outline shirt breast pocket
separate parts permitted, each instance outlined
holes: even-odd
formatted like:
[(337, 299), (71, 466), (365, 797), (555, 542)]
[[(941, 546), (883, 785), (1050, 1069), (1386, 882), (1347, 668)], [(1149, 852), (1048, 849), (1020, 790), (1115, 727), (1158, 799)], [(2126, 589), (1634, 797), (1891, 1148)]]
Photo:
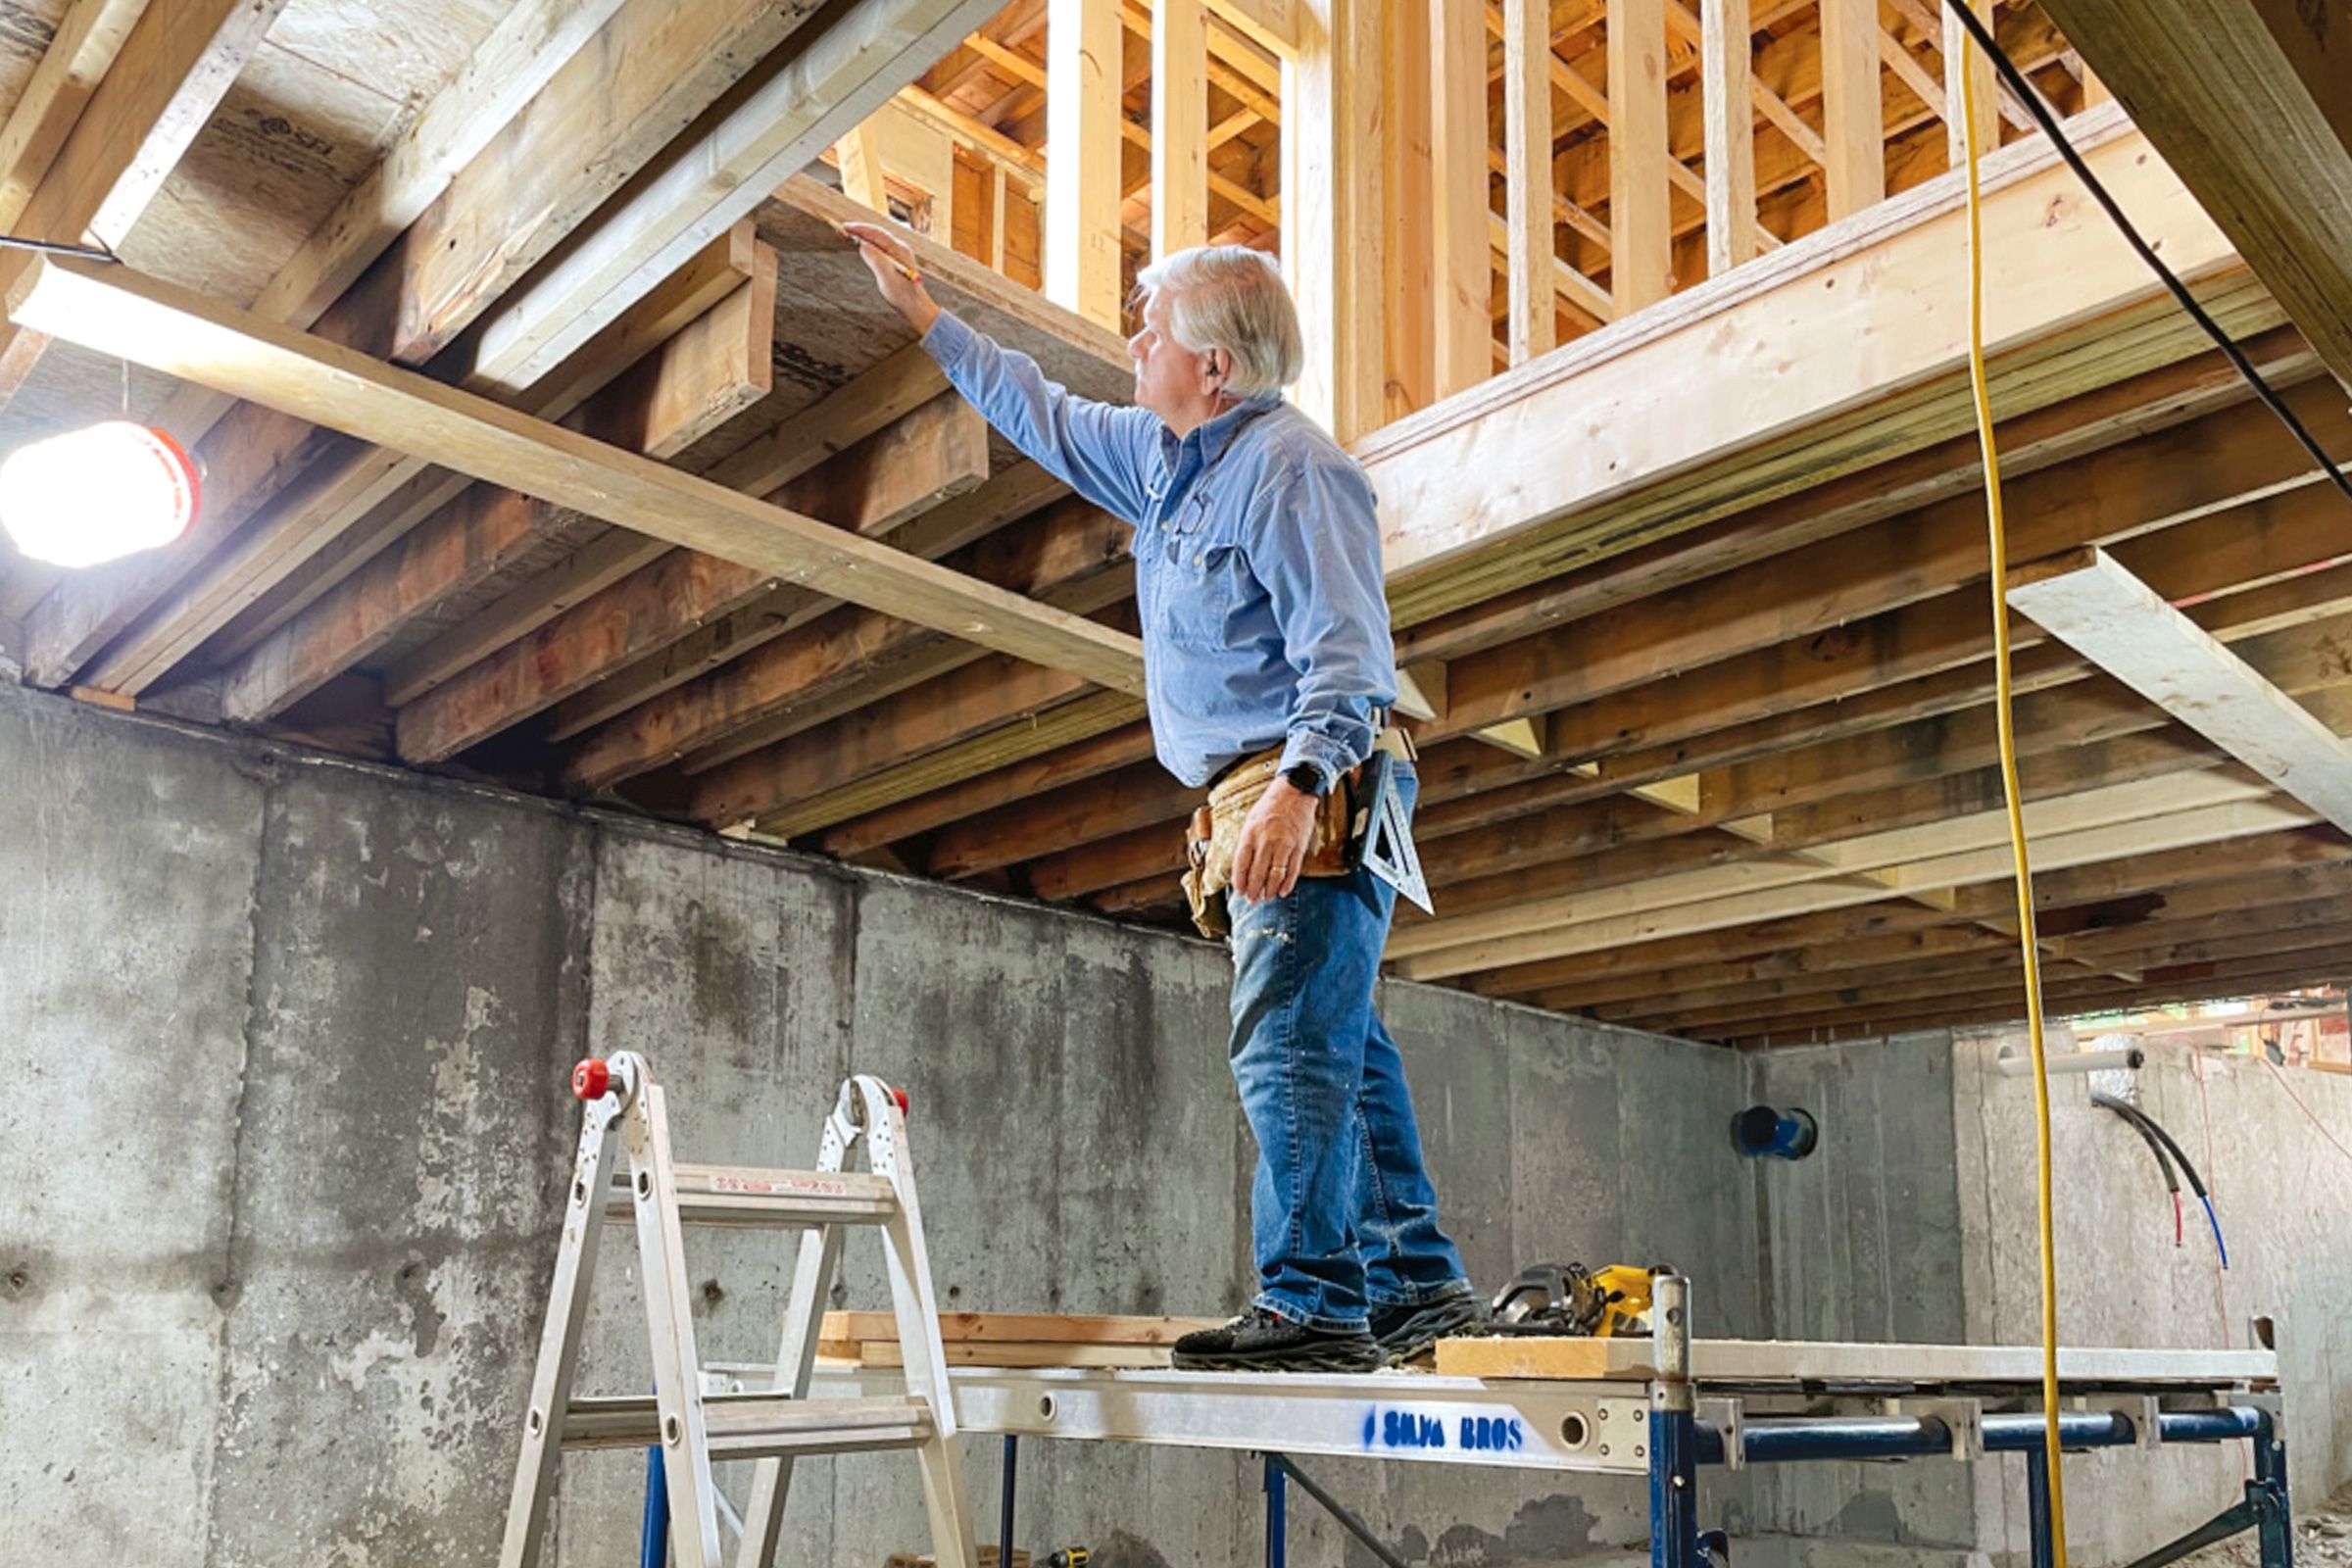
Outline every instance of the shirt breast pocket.
[(1160, 604), (1163, 633), (1171, 645), (1199, 649), (1224, 649), (1236, 643), (1239, 623), (1259, 592), (1235, 519), (1204, 519), (1188, 529), (1170, 529), (1159, 542)]

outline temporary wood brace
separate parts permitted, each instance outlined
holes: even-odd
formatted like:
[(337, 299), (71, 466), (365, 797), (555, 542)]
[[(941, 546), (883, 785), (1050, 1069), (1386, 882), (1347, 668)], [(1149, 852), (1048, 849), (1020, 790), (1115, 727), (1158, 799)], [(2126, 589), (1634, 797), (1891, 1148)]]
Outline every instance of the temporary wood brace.
[[(678, 1568), (714, 1568), (722, 1560), (713, 1461), (748, 1458), (758, 1462), (736, 1568), (766, 1568), (773, 1560), (794, 1459), (800, 1455), (903, 1448), (917, 1452), (938, 1568), (977, 1568), (973, 1523), (956, 1445), (956, 1424), (906, 1136), (905, 1100), (881, 1080), (863, 1075), (845, 1082), (810, 1172), (678, 1164), (672, 1156), (662, 1092), (642, 1055), (626, 1053), (579, 1064), (572, 1085), (586, 1105), (500, 1560), (501, 1568), (535, 1565), (562, 1448), (660, 1446)], [(695, 1341), (681, 1227), (687, 1223), (805, 1229), (771, 1380), (763, 1392), (707, 1394)], [(883, 1397), (807, 1398), (844, 1225), (880, 1228), (904, 1365), (904, 1388)], [(574, 1396), (571, 1393), (603, 1222), (622, 1217), (636, 1221), (656, 1387), (651, 1396)], [(616, 1127), (628, 1149), (630, 1174), (613, 1181)], [(867, 1173), (845, 1170), (849, 1150), (863, 1141)]]

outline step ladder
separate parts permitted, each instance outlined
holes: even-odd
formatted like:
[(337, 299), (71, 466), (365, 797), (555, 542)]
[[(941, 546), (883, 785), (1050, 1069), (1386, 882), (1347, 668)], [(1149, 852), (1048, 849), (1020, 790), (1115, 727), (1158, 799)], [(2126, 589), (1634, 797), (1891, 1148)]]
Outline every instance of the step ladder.
[[(770, 1568), (795, 1458), (801, 1455), (910, 1448), (917, 1455), (938, 1568), (977, 1568), (972, 1517), (961, 1470), (953, 1401), (906, 1136), (906, 1097), (871, 1075), (848, 1079), (825, 1125), (814, 1171), (680, 1164), (672, 1156), (662, 1092), (642, 1054), (625, 1053), (577, 1066), (572, 1090), (586, 1104), (500, 1559), (503, 1568), (536, 1565), (558, 1463), (564, 1448), (660, 1447), (678, 1568), (719, 1568), (722, 1559), (714, 1461), (758, 1461), (736, 1559), (738, 1568)], [(706, 1393), (692, 1323), (682, 1230), (687, 1224), (802, 1228), (803, 1235), (769, 1393)], [(807, 1397), (844, 1226), (878, 1227), (906, 1363), (904, 1396), (811, 1400)], [(574, 1396), (572, 1388), (601, 1230), (608, 1219), (635, 1220), (656, 1387), (652, 1396)], [(629, 1172), (616, 1178), (616, 1129), (627, 1148)], [(862, 1143), (867, 1171), (845, 1169), (851, 1151)]]

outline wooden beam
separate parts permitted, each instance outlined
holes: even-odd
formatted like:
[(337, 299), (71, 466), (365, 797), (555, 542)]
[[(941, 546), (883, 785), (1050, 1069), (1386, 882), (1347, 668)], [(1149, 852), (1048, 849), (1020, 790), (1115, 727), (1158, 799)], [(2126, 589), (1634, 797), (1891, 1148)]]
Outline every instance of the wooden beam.
[(58, 23), (38, 63), (0, 127), (0, 231), (14, 232), (29, 199), (59, 153), (98, 84), (122, 49), (148, 0), (74, 0)]
[(719, 828), (775, 814), (889, 772), (911, 758), (951, 749), (988, 735), (1010, 723), (1023, 723), (1090, 695), (1085, 682), (1068, 674), (995, 656), (950, 673), (931, 686), (902, 693), (808, 733), (795, 744), (773, 746), (727, 762), (689, 781), (687, 815)]
[(1425, 44), (1427, 29), (1424, 10), (1411, 4), (1383, 6), (1381, 66), (1384, 103), (1381, 194), (1394, 227), (1381, 281), (1383, 379), (1382, 400), (1365, 428), (1377, 427), (1435, 402), (1433, 245), (1428, 217), (1434, 206), (1431, 82)]
[(1752, 37), (1748, 0), (1702, 0), (1701, 81), (1704, 106), (1708, 270), (1717, 275), (1754, 257), (1757, 233), (1753, 117), (1740, 85), (1752, 78)]
[(1488, 37), (1481, 9), (1456, 0), (1426, 0), (1429, 68), (1431, 72), (1433, 197), (1429, 213), (1435, 289), (1434, 392), (1440, 400), (1486, 379), (1494, 371), (1494, 338), (1489, 311), (1492, 279), (1489, 245), (1488, 123), (1485, 76)]
[[(489, 577), (541, 539), (564, 514), (521, 495), (484, 495), (475, 487), (292, 620), (261, 642), (231, 667), (223, 684), (223, 713), (233, 721), (252, 722), (276, 715), (384, 646), (408, 620)], [(763, 244), (756, 247), (753, 275), (742, 287), (610, 384), (564, 421), (567, 427), (626, 449), (666, 461), (768, 394), (772, 376), (778, 256)]]
[[(251, 308), (258, 315), (298, 327), (311, 326), (399, 236), (415, 222), (618, 13), (626, 0), (525, 0), (509, 11), (454, 78), (424, 108), (407, 131), (268, 283)], [(191, 440), (214, 420), (175, 399), (168, 425)]]
[[(753, 592), (691, 628), (676, 623), (648, 635), (656, 649), (614, 672), (606, 674), (560, 704), (548, 732), (551, 739), (565, 740), (649, 703), (653, 704), (697, 678), (734, 662), (839, 608), (839, 602), (796, 588), (777, 586)], [(912, 517), (884, 536), (887, 543), (927, 560), (942, 560), (1040, 506), (1067, 493), (1058, 482), (1032, 464), (1016, 463), (982, 485)]]
[(1151, 136), (1152, 255), (1155, 259), (1207, 242), (1206, 33), (1200, 0), (1154, 0), (1152, 45), (1152, 126)]
[(1299, 54), (1282, 65), (1281, 80), (1286, 116), (1282, 127), (1283, 263), (1287, 284), (1298, 309), (1307, 362), (1294, 401), (1345, 444), (1385, 420), (1383, 325), (1389, 227), (1383, 209), (1382, 7), (1367, 0), (1293, 0), (1299, 29)]
[[(605, 680), (696, 630), (760, 601), (763, 613), (785, 630), (819, 618), (832, 603), (824, 596), (755, 571), (688, 552), (673, 551), (423, 695), (400, 710), (400, 754), (411, 762), (440, 760)], [(878, 536), (948, 497), (971, 490), (987, 473), (987, 429), (976, 414), (958, 397), (942, 396), (773, 493), (770, 500), (860, 535)]]
[[(1907, 680), (1988, 653), (1989, 618), (1951, 591), (1983, 567), (1983, 540), (1971, 536), (1973, 499), (1962, 496), (1773, 557), (1742, 572), (1717, 575), (1579, 618), (1526, 639), (1449, 661), (1448, 733), (1570, 706), (1652, 683), (1661, 669), (1696, 673), (1731, 658), (1789, 646), (1793, 657), (1773, 670), (1726, 671), (1684, 710), (1717, 726), (1800, 703), (1868, 689), (1864, 670)], [(2204, 557), (2167, 551), (2166, 578), (2181, 595), (2236, 586), (2238, 564), (2268, 551), (2268, 536), (2251, 536), (2234, 551), (2227, 520), (2196, 526), (2202, 512), (2310, 483), (2309, 460), (2290, 446), (2250, 444), (2265, 411), (2246, 405), (2210, 418), (2124, 443), (2074, 467), (2056, 467), (2016, 479), (2018, 549), (2029, 557), (2184, 523), (2212, 552)], [(2283, 557), (2299, 568), (2327, 557), (2313, 546), (2328, 522), (2326, 499), (2314, 493), (2264, 518)], [(1603, 737), (1680, 738), (1686, 732), (1660, 719), (1672, 700), (1575, 726), (1567, 756), (1581, 758)], [(2142, 511), (2121, 513), (2082, 482), (2091, 476), (2147, 486)], [(2316, 384), (2291, 396), (2337, 443), (2352, 444), (2352, 421), (2326, 416)], [(1908, 606), (1924, 607), (1907, 625), (1881, 624), (1868, 617)], [(1799, 659), (1838, 671), (1832, 683), (1812, 687)], [(1748, 680), (1762, 706), (1750, 706), (1732, 682)]]
[(42, 258), (8, 299), (12, 317), (41, 330), (273, 407), (286, 409), (464, 473), (824, 590), (1016, 656), (1054, 665), (1122, 691), (1142, 690), (1141, 651), (1135, 640), (662, 466), (331, 344), (219, 307), (185, 290), (118, 269)]
[(1508, 207), (1507, 312), (1510, 364), (1519, 365), (1555, 347), (1553, 187), (1549, 8), (1547, 0), (1504, 0), (1506, 195)]
[(856, 124), (993, 15), (990, 0), (864, 0), (812, 37), (796, 32), (784, 56), (761, 67), (685, 155), (666, 162), (660, 175), (631, 187), (624, 201), (602, 217), (595, 236), (500, 302), (481, 321), (474, 368), (506, 386), (529, 386), (586, 341), (624, 302), (638, 298), (808, 163), (844, 130)]
[[(1871, 902), (1913, 888), (1936, 889), (1998, 879), (2011, 873), (2005, 815), (1985, 812), (1934, 825), (1849, 839), (1831, 856), (1784, 864), (1744, 864), (1688, 873), (1484, 916), (1435, 920), (1395, 933), (1391, 949), (1399, 972), (1414, 979), (1435, 979), (1609, 946)], [(2030, 805), (2027, 824), (2037, 842), (2036, 862), (2054, 869), (2098, 859), (2305, 825), (2313, 813), (2270, 801), (2263, 790), (2217, 777), (2193, 787), (2175, 778)]]
[[(957, 670), (977, 658), (969, 648), (862, 610), (846, 609), (797, 628), (754, 653), (630, 711), (585, 736), (565, 763), (565, 777), (580, 788), (603, 788), (681, 759), (688, 775), (702, 773), (859, 708)], [(1125, 547), (1124, 523), (1075, 501), (966, 551), (957, 564), (983, 581), (1083, 612), (1103, 608), (1129, 592), (1130, 578), (1114, 568)]]
[[(1056, 765), (1048, 755), (1071, 744), (1120, 729), (1145, 715), (1142, 700), (1108, 690), (1064, 701), (1042, 689), (1034, 703), (1003, 725), (901, 762), (875, 774), (760, 814), (753, 824), (756, 833), (784, 840), (852, 820), (1015, 764), (1042, 759), (1046, 769)], [(974, 686), (1015, 700), (1025, 693), (982, 665)], [(772, 748), (757, 758), (788, 753), (792, 748)]]
[(836, 140), (833, 149), (844, 194), (871, 212), (888, 217), (889, 208), (878, 137), (870, 118)]
[[(1963, 217), (1950, 190), (1932, 186), (1894, 198), (1838, 243), (1764, 258), (1665, 322), (1619, 321), (1449, 403), (1397, 422), (1355, 447), (1379, 499), (1393, 610), (1399, 627), (1552, 575), (1600, 554), (1690, 527), (1968, 430), (1964, 324), (1923, 305), (1964, 287)], [(2179, 315), (2052, 156), (2034, 143), (2007, 151), (1990, 174), (1985, 216), (1991, 290), (2019, 307), (1996, 325), (1991, 346), (1995, 404), (2010, 417), (2203, 351), (2202, 333), (2180, 330)], [(2240, 335), (2278, 320), (2210, 220), (2120, 120), (2075, 128), (2092, 168)], [(1700, 342), (1742, 343), (1737, 365), (1718, 365), (1719, 398), (1692, 400), (1681, 371)], [(1557, 430), (1587, 428), (1592, 438), (1561, 447)], [(1849, 352), (1857, 340), (1875, 344), (1869, 357)]]
[(1821, 0), (1821, 47), (1823, 58), (1824, 143), (1830, 219), (1833, 222), (1879, 204), (1886, 196), (1884, 122), (1880, 78), (1878, 0)]
[[(489, 311), (444, 371), (477, 389), (533, 387), (535, 411), (560, 416), (600, 382), (573, 382), (587, 346), (721, 237), (782, 180), (881, 101), (986, 8), (985, 0), (876, 0), (763, 63), (696, 142), (604, 214), (594, 243), (577, 245)], [(108, 679), (153, 681), (250, 599), (255, 586), (280, 579), (414, 482), (419, 487), (407, 520), (417, 520), (455, 494), (398, 456), (346, 452), (334, 438), (315, 450), (307, 423), (264, 416), (228, 449), (244, 483), (214, 486), (216, 495), (254, 487), (262, 504), (323, 455), (334, 469), (309, 475), (302, 499), (239, 544), (240, 585), (191, 586), (186, 610), (151, 617), (149, 643), (162, 665), (109, 669)], [(32, 627), (46, 668), (80, 665), (175, 584), (202, 541), (192, 536), (180, 549), (81, 586)], [(477, 159), (483, 191), (503, 189), (516, 168), (541, 181), (549, 160), (577, 157), (576, 148), (528, 150), (568, 133), (569, 118), (527, 116)], [(474, 274), (461, 279), (457, 305), (420, 317), (422, 280), (400, 284), (412, 308), (401, 330), (445, 343), (487, 297), (478, 255)], [(606, 106), (603, 58), (584, 51), (546, 89), (577, 113)], [(438, 229), (466, 225), (478, 244), (508, 245), (510, 223), (483, 218), (455, 185), (436, 206)], [(668, 6), (624, 9), (607, 28), (670, 28), (659, 36), (671, 49), (689, 45)], [(372, 275), (402, 280), (409, 256), (467, 252), (416, 241), (415, 230)], [(246, 509), (209, 508), (215, 528), (253, 514)], [(755, 6), (752, 25), (779, 27), (794, 19)], [(370, 321), (372, 309), (355, 290), (354, 320)], [(699, 72), (727, 66), (702, 60), (700, 51), (687, 64)], [(375, 546), (407, 525), (396, 515)], [(233, 466), (213, 452), (215, 478)], [(695, 13), (701, 25), (734, 13)]]
[(1205, 0), (1206, 7), (1218, 21), (1280, 60), (1296, 59), (1300, 47), (1301, 22), (1298, 0)]
[(840, 816), (818, 842), (829, 853), (848, 857), (1030, 799), (1060, 786), (1092, 778), (1153, 759), (1153, 749), (1149, 727), (1132, 716), (1123, 727), (1114, 726), (985, 769), (976, 765), (930, 787), (897, 793), (893, 801)]
[(1674, 289), (1668, 172), (1672, 160), (1668, 144), (1664, 0), (1613, 0), (1607, 34), (1609, 122), (1610, 223), (1613, 241), (1611, 292), (1618, 316), (1623, 317), (1667, 297)]
[[(1879, 50), (1882, 64), (1898, 77), (1926, 107), (1948, 122), (1946, 89), (1893, 33), (1882, 28), (1879, 35)], [(1993, 107), (1993, 123), (1997, 125), (1997, 100), (1990, 95), (1982, 101)], [(1998, 144), (1989, 141), (1984, 144), (1987, 153)]]
[[(1942, 16), (1942, 44), (1944, 75), (1942, 112), (1947, 131), (1947, 155), (1952, 168), (1962, 168), (1966, 160), (1969, 123), (1973, 117), (1980, 157), (1989, 157), (2000, 145), (1999, 80), (1991, 59), (1971, 41), (1956, 13), (1947, 5)], [(1973, 112), (1965, 107), (1973, 102)]]
[(2352, 383), (2352, 8), (2338, 0), (2057, 0), (2046, 8), (2108, 90), (2118, 96), (2156, 150), (2197, 196), (2312, 342), (2340, 383)]
[[(120, 245), (221, 101), (287, 0), (175, 0), (145, 7), (114, 52), (114, 58), (8, 227), (13, 232), (70, 242), (91, 239), (110, 247)], [(13, 396), (39, 362), (43, 341), (13, 321), (0, 323), (0, 404)], [(77, 54), (84, 72), (106, 48), (101, 35), (87, 55), (76, 44), (60, 63), (69, 79)], [(13, 252), (0, 269), (0, 287), (21, 277), (28, 258)], [(82, 42), (122, 22), (120, 12), (87, 18)], [(54, 124), (37, 121), (27, 130), (26, 144), (55, 134)], [(54, 100), (75, 94), (70, 79), (49, 86)]]
[(2095, 549), (2015, 569), (2007, 587), (2008, 602), (2136, 691), (2253, 768), (2293, 798), (2340, 827), (2352, 828), (2352, 746), (2104, 552)]
[(1048, 150), (1044, 273), (1047, 298), (1114, 331), (1120, 322), (1121, 256), (1117, 215), (1121, 152), (1119, 87), (1124, 37), (1117, 10), (1094, 0), (1050, 0), (1048, 38)]
[[(274, 471), (238, 492), (209, 520), (214, 537), (228, 534), (253, 515), (253, 506), (288, 489), (297, 514), (234, 535), (226, 550), (215, 549), (199, 576), (164, 596), (155, 611), (87, 665), (88, 678), (133, 694), (150, 688), (199, 648), (225, 662), (244, 656), (422, 520), (440, 512), (466, 488), (463, 477), (429, 471), (399, 454), (361, 458), (320, 480), (329, 493), (349, 483), (355, 504), (403, 471), (410, 475), (357, 521), (330, 536), (306, 529), (300, 518), (318, 493), (286, 486)], [(738, 225), (617, 320), (573, 361), (530, 412), (565, 417), (607, 381), (686, 329), (754, 273), (756, 255), (748, 223)], [(298, 471), (317, 455), (349, 456), (346, 438), (270, 410), (249, 406), (236, 410), (208, 447), (233, 459), (220, 467), (250, 471), (263, 457), (283, 451), (281, 466)], [(84, 638), (128, 610), (145, 591), (171, 575), (160, 568), (152, 581), (141, 575), (120, 600), (105, 593), (67, 601), (86, 615)], [(340, 515), (331, 504), (320, 501), (326, 526)], [(212, 390), (183, 382), (183, 390), (217, 396)]]

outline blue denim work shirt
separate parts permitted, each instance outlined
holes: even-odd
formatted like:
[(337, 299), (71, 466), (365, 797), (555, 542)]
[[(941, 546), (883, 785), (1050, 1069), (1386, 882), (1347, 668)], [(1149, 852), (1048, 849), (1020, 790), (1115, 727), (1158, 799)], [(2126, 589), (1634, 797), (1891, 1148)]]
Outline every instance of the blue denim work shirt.
[(1182, 783), (1199, 787), (1234, 760), (1283, 744), (1282, 767), (1310, 763), (1329, 785), (1371, 753), (1377, 714), (1396, 700), (1396, 671), (1373, 494), (1359, 465), (1306, 416), (1274, 395), (1247, 401), (1180, 439), (1151, 411), (1079, 398), (1047, 379), (1036, 363), (943, 312), (922, 341), (953, 386), (1008, 441), (1085, 499), (1132, 524), (1150, 718), (1158, 759)]

